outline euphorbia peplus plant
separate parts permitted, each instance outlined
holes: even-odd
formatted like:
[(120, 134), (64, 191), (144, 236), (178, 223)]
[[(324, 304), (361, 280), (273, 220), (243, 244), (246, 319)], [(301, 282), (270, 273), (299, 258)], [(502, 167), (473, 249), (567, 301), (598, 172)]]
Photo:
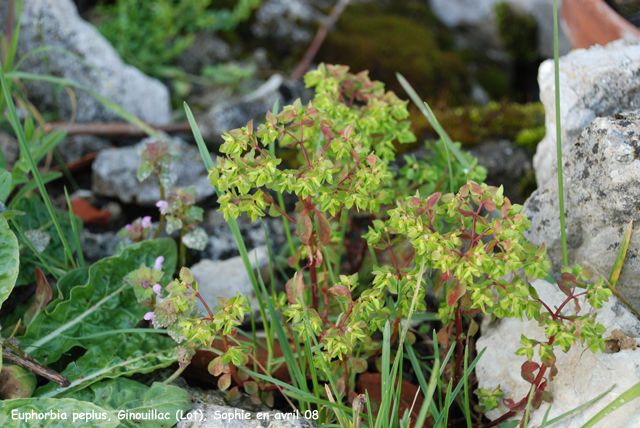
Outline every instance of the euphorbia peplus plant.
[[(268, 111), (266, 123), (254, 129), (252, 121), (245, 127), (225, 133), (221, 151), (225, 156), (210, 173), (210, 178), (221, 194), (218, 201), (225, 218), (237, 217), (244, 211), (254, 220), (268, 213), (283, 216), (296, 225), (297, 234), (302, 244), (291, 258), (293, 266), (300, 260), (307, 261), (287, 285), (288, 302), (276, 302), (304, 336), (305, 330), (300, 324), (305, 310), (300, 298), (308, 298), (308, 313), (314, 332), (324, 345), (326, 359), (339, 358), (345, 389), (349, 390), (349, 371), (346, 364), (348, 359), (353, 370), (361, 370), (361, 361), (351, 359), (358, 344), (382, 326), (391, 311), (385, 307), (384, 293), (365, 293), (357, 299), (351, 295), (357, 284), (357, 276), (343, 276), (329, 284), (333, 269), (327, 255), (340, 253), (327, 251), (332, 242), (332, 223), (352, 209), (367, 212), (377, 212), (381, 206), (392, 202), (392, 175), (387, 165), (394, 155), (393, 141), (409, 142), (416, 139), (408, 129), (410, 123), (400, 121), (408, 116), (406, 104), (389, 91), (385, 93), (382, 83), (370, 81), (366, 73), (350, 74), (346, 67), (322, 65), (318, 70), (307, 74), (307, 86), (316, 86), (316, 98), (305, 107), (299, 100), (276, 115)], [(299, 150), (300, 168), (279, 170), (281, 160), (266, 148), (277, 139), (281, 145)], [(275, 202), (271, 192), (290, 193), (297, 196), (296, 219)], [(342, 312), (335, 324), (328, 319), (334, 312)]]
[[(592, 307), (599, 308), (611, 293), (604, 285), (602, 278), (590, 284), (584, 283), (592, 274), (578, 266), (563, 271), (563, 281), (559, 281), (560, 288), (568, 296), (558, 308), (553, 309), (539, 297), (528, 278), (544, 278), (549, 267), (544, 246), (538, 248), (528, 243), (521, 234), (531, 223), (521, 212), (522, 206), (512, 204), (502, 193), (502, 189), (469, 181), (456, 195), (437, 192), (423, 199), (419, 194), (398, 202), (398, 207), (388, 212), (390, 218), (387, 222), (377, 221), (367, 235), (370, 245), (380, 248), (390, 246), (390, 235), (408, 239), (414, 251), (412, 257), (415, 266), (402, 270), (386, 267), (378, 268), (375, 273), (374, 287), (391, 287), (401, 293), (411, 292), (410, 286), (415, 282), (405, 279), (417, 273), (417, 266), (425, 263), (434, 273), (434, 291), (438, 294), (441, 290), (445, 298), (440, 307), (439, 316), (445, 326), (438, 336), (443, 343), (455, 342), (457, 352), (452, 376), (454, 388), (461, 381), (465, 335), (463, 328), (463, 316), (479, 313), (489, 314), (497, 318), (510, 317), (535, 319), (544, 327), (547, 341), (537, 341), (523, 337), (518, 355), (526, 355), (527, 360), (522, 367), (523, 378), (534, 385), (532, 402), (537, 408), (543, 399), (552, 399), (545, 391), (547, 380), (544, 376), (549, 369), (551, 381), (556, 372), (554, 346), (560, 346), (565, 353), (576, 340), (585, 343), (594, 352), (604, 348), (603, 326), (596, 323), (593, 315), (577, 315), (580, 311), (577, 298), (583, 296)], [(513, 409), (504, 418), (510, 417), (526, 407), (529, 395), (517, 403), (504, 400)], [(543, 365), (532, 362), (536, 346)], [(480, 392), (489, 406), (491, 401), (487, 399), (496, 395)], [(578, 306), (569, 308), (568, 304), (573, 301)], [(570, 309), (575, 309), (575, 314), (565, 314)]]

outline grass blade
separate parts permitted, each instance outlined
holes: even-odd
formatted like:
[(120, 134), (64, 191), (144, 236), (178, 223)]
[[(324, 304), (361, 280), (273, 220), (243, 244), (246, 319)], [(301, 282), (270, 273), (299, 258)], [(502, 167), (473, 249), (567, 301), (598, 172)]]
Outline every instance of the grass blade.
[(29, 163), (31, 171), (40, 191), (41, 195), (51, 219), (58, 233), (63, 245), (65, 254), (74, 268), (76, 267), (71, 250), (63, 233), (57, 217), (54, 211), (53, 206), (49, 198), (36, 164), (32, 156), (25, 137), (24, 131), (20, 123), (4, 72), (0, 66), (0, 80), (9, 112), (9, 119), (14, 130), (18, 138), (21, 152), (23, 152)]
[(554, 60), (555, 82), (555, 102), (556, 124), (556, 138), (558, 178), (558, 199), (560, 215), (560, 221), (563, 261), (563, 265), (568, 266), (567, 244), (565, 224), (564, 201), (563, 175), (562, 166), (562, 152), (561, 129), (560, 95), (559, 62), (559, 51), (558, 36), (559, 32), (558, 25), (558, 13), (557, 0), (553, 0), (554, 14)]
[[(583, 426), (582, 428), (589, 428), (593, 426), (607, 415), (616, 410), (625, 404), (640, 396), (640, 383), (638, 383), (615, 399), (613, 402), (608, 405), (603, 409)], [(612, 387), (601, 396), (598, 399), (610, 391), (614, 387)]]
[(610, 287), (614, 288), (616, 285), (620, 276), (622, 268), (623, 267), (630, 241), (633, 230), (633, 220), (630, 220), (626, 231), (620, 246), (620, 248), (613, 267), (609, 280)]
[[(616, 385), (615, 384), (608, 389), (608, 390), (591, 400), (565, 413), (547, 422), (547, 425), (551, 425), (559, 421), (572, 414), (585, 408), (598, 401), (606, 395), (613, 390)], [(581, 427), (586, 428), (586, 426)]]
[(80, 267), (85, 267), (86, 265), (82, 249), (80, 244), (79, 231), (77, 225), (76, 220), (66, 187), (66, 185), (64, 189), (69, 212), (69, 216), (72, 228), (74, 238), (77, 250), (77, 254)]

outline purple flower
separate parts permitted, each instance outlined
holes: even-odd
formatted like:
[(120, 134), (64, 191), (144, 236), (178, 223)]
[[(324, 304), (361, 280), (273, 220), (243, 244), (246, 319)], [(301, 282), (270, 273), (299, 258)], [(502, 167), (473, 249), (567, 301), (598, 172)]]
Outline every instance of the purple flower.
[(160, 284), (156, 283), (153, 287), (153, 290), (159, 297), (162, 289), (162, 286)]
[(148, 312), (144, 315), (144, 319), (148, 321), (153, 321), (154, 319), (154, 312)]
[(126, 230), (129, 231), (130, 231), (132, 226), (130, 225), (132, 224), (127, 224), (126, 226)]
[(154, 265), (154, 269), (157, 270), (162, 270), (163, 268), (162, 263), (164, 262), (164, 258), (163, 256), (159, 256), (155, 261)]
[(144, 282), (143, 285), (144, 288), (146, 288), (150, 285), (149, 284), (148, 282)]
[(151, 217), (150, 216), (146, 216), (142, 218), (142, 220), (141, 224), (143, 228), (147, 228), (151, 229), (153, 226), (153, 225), (151, 221)]
[(159, 208), (162, 215), (165, 215), (168, 208), (168, 202), (163, 200), (161, 200), (156, 203), (156, 207), (158, 207)]

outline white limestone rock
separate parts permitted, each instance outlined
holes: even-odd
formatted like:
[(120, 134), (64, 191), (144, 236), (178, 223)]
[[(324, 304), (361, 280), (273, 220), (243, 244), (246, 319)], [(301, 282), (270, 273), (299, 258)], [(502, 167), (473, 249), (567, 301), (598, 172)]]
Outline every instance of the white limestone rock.
[[(140, 162), (140, 152), (144, 149), (147, 142), (153, 142), (154, 138), (148, 138), (133, 146), (102, 150), (98, 155), (92, 166), (92, 190), (95, 194), (117, 198), (125, 203), (135, 203), (145, 206), (153, 206), (160, 198), (160, 192), (157, 178), (153, 175), (140, 183), (137, 178), (137, 173)], [(210, 183), (207, 172), (198, 149), (178, 138), (165, 137), (171, 144), (172, 148), (178, 155), (180, 159), (171, 163), (169, 171), (176, 177), (175, 186), (180, 187), (194, 186), (197, 192), (196, 202), (201, 201), (214, 194), (215, 189)]]
[[(169, 123), (171, 119), (170, 99), (168, 89), (160, 82), (145, 75), (134, 67), (124, 64), (115, 50), (103, 36), (92, 25), (80, 18), (73, 0), (29, 0), (23, 2), (23, 7), (17, 55), (17, 61), (31, 51), (44, 46), (64, 49), (81, 58), (81, 61), (68, 54), (53, 50), (29, 56), (18, 70), (36, 74), (48, 74), (72, 80), (89, 88), (145, 121), (157, 124)], [(42, 111), (57, 107), (62, 117), (69, 120), (75, 112), (75, 120), (81, 122), (123, 121), (119, 116), (109, 110), (90, 94), (74, 88), (77, 107), (75, 111), (66, 91), (53, 91), (51, 85), (43, 82), (34, 81), (27, 84), (29, 99)], [(0, 6), (0, 26), (5, 29), (9, 11), (9, 1), (1, 1)]]
[[(609, 116), (624, 110), (632, 110), (640, 108), (640, 40), (619, 40), (609, 44), (605, 47), (596, 46), (587, 50), (583, 49), (576, 50), (561, 58), (559, 62), (560, 74), (560, 84), (561, 136), (563, 153), (573, 146), (584, 129), (597, 117)], [(555, 90), (554, 64), (551, 59), (542, 63), (539, 69), (538, 79), (540, 90), (540, 97), (546, 112), (546, 135), (538, 146), (534, 161), (538, 186), (542, 187), (551, 181), (557, 181)]]
[[(255, 315), (259, 313), (258, 301), (241, 256), (237, 256), (226, 260), (201, 260), (190, 268), (198, 284), (199, 292), (211, 309), (218, 304), (218, 297), (230, 298), (235, 297), (237, 293), (248, 298)], [(268, 283), (270, 277), (269, 270), (269, 258), (267, 246), (260, 246), (248, 252), (251, 263), (254, 269), (259, 270), (265, 283)], [(206, 311), (201, 302), (197, 301), (196, 307), (202, 312)]]
[[(553, 406), (549, 415), (550, 420), (589, 401), (616, 384), (615, 388), (598, 402), (553, 425), (556, 428), (580, 428), (603, 408), (618, 398), (621, 394), (640, 381), (640, 350), (625, 349), (612, 353), (593, 352), (576, 344), (565, 354), (560, 349), (556, 351), (558, 374), (546, 389), (553, 395)], [(482, 325), (482, 336), (477, 343), (478, 352), (487, 349), (475, 368), (480, 388), (493, 389), (499, 386), (508, 398), (518, 401), (528, 393), (531, 385), (521, 378), (521, 366), (527, 359), (523, 356), (515, 356), (515, 351), (521, 347), (520, 338), (522, 334), (531, 339), (544, 340), (544, 333), (536, 321), (530, 321), (525, 319), (524, 323), (514, 319), (505, 319), (491, 323), (486, 321)], [(628, 337), (635, 339), (640, 338), (640, 322), (617, 298), (613, 297), (597, 312), (597, 321), (607, 328), (606, 337), (610, 337), (613, 330), (619, 329)], [(633, 400), (608, 415), (601, 425), (611, 427), (640, 427), (640, 400)], [(543, 301), (559, 306), (566, 296), (554, 285), (542, 280), (535, 280), (533, 284)], [(530, 426), (539, 426), (548, 408), (549, 403), (544, 403), (530, 414)], [(496, 419), (509, 410), (502, 404), (499, 408), (486, 413), (490, 419)], [(588, 304), (581, 302), (582, 311), (593, 310)]]

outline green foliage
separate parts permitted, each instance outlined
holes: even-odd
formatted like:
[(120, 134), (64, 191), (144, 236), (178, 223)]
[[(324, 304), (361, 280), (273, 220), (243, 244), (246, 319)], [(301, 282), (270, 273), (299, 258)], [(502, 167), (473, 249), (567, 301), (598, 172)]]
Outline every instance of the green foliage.
[[(544, 127), (545, 115), (544, 108), (541, 103), (534, 103), (524, 104), (491, 102), (484, 106), (460, 107), (437, 111), (436, 114), (443, 128), (449, 132), (452, 140), (461, 142), (463, 146), (469, 146), (477, 144), (488, 139), (507, 139), (514, 142), (519, 137), (521, 143), (531, 149), (535, 149), (535, 147), (544, 135)], [(432, 128), (426, 120), (416, 116), (411, 118), (415, 125), (415, 131), (419, 136), (421, 132), (429, 131), (433, 132)], [(536, 135), (531, 135), (532, 131)]]
[[(439, 142), (427, 141), (425, 146), (430, 155), (424, 159), (417, 159), (415, 155), (404, 155), (406, 164), (399, 170), (399, 176), (396, 181), (396, 186), (403, 196), (411, 196), (417, 191), (424, 196), (434, 193), (438, 189), (450, 189), (446, 146)], [(487, 174), (487, 168), (477, 165), (477, 160), (468, 152), (460, 151), (471, 167), (467, 168), (457, 162), (452, 164), (454, 182), (451, 186), (457, 190), (469, 180), (477, 182), (483, 182)], [(461, 148), (461, 143), (453, 143), (457, 148)]]
[(524, 129), (518, 133), (516, 137), (514, 142), (516, 145), (524, 147), (528, 149), (533, 152), (536, 148), (539, 142), (543, 139), (546, 134), (546, 126), (539, 126), (534, 128), (528, 129)]
[(102, 339), (96, 343), (82, 356), (69, 364), (65, 370), (60, 373), (72, 383), (67, 387), (63, 388), (52, 382), (36, 390), (35, 396), (43, 398), (66, 397), (76, 391), (80, 390), (101, 380), (117, 378), (121, 376), (130, 376), (137, 373), (146, 373), (169, 366), (176, 361), (173, 350), (175, 346), (175, 341), (158, 334), (132, 332), (125, 334), (115, 334)]
[(166, 203), (166, 209), (163, 204), (160, 208), (162, 214), (166, 216), (167, 225), (166, 230), (169, 235), (176, 230), (182, 230), (182, 243), (188, 247), (199, 250), (204, 250), (207, 243), (207, 236), (203, 229), (197, 226), (198, 222), (202, 221), (204, 212), (202, 208), (195, 206), (196, 189), (191, 186), (186, 188), (172, 188), (169, 192), (166, 201), (159, 201)]
[[(129, 379), (120, 378), (94, 383), (91, 387), (68, 396), (83, 401), (93, 403), (107, 410), (124, 411), (131, 413), (144, 413), (155, 410), (159, 414), (169, 413), (171, 422), (165, 421), (167, 427), (176, 422), (174, 418), (178, 410), (182, 410), (186, 413), (192, 406), (191, 400), (188, 393), (178, 387), (159, 383), (155, 383), (150, 387)], [(120, 420), (121, 426), (129, 428), (154, 428), (162, 424), (163, 420), (140, 420), (127, 418)]]
[[(14, 225), (22, 230), (26, 237), (43, 258), (52, 264), (64, 268), (65, 252), (63, 242), (52, 221), (46, 206), (37, 194), (21, 199), (15, 204), (14, 209), (28, 214), (13, 218)], [(35, 281), (35, 266), (39, 265), (37, 256), (23, 239), (20, 243), (21, 251), (25, 251), (20, 260), (20, 270), (16, 285), (24, 285)], [(75, 252), (77, 249), (73, 238), (74, 234), (72, 225), (68, 213), (54, 207), (54, 211), (62, 231), (71, 251)], [(81, 228), (81, 220), (76, 219)]]
[(538, 57), (537, 51), (538, 43), (538, 26), (536, 20), (532, 17), (517, 12), (506, 2), (495, 4), (494, 9), (497, 20), (497, 25), (499, 36), (506, 52), (511, 56), (516, 63), (534, 64)]
[(192, 44), (196, 31), (229, 31), (234, 29), (237, 24), (247, 19), (253, 9), (259, 6), (261, 0), (239, 0), (232, 9), (211, 10), (212, 0), (186, 0), (177, 2), (172, 0), (117, 0), (114, 4), (102, 6), (98, 9), (103, 21), (97, 26), (100, 31), (114, 46), (124, 61), (149, 74), (158, 75), (162, 67), (168, 65)]
[(433, 15), (429, 9), (423, 2), (415, 1), (387, 2), (388, 6), (375, 4), (352, 4), (345, 10), (336, 26), (336, 30), (329, 34), (319, 53), (319, 57), (325, 62), (345, 64), (356, 70), (368, 70), (373, 78), (385, 82), (398, 94), (401, 88), (396, 82), (395, 73), (399, 72), (413, 82), (428, 99), (443, 101), (447, 104), (458, 105), (464, 101), (470, 88), (469, 72), (462, 58), (454, 50), (453, 36)]
[(18, 277), (19, 261), (19, 255), (18, 242), (16, 237), (9, 227), (6, 219), (0, 215), (0, 259), (2, 262), (0, 265), (0, 306), (8, 298), (16, 283)]
[(109, 332), (114, 330), (131, 328), (142, 319), (147, 310), (138, 303), (133, 288), (122, 279), (132, 271), (137, 269), (143, 264), (152, 266), (159, 255), (164, 257), (164, 271), (163, 282), (167, 283), (176, 264), (176, 249), (173, 239), (161, 239), (134, 244), (124, 250), (121, 255), (103, 259), (88, 268), (71, 271), (59, 280), (58, 289), (63, 297), (55, 300), (30, 323), (24, 336), (19, 338), (21, 347), (28, 353), (43, 360), (46, 355), (48, 364), (57, 361), (63, 353), (75, 346), (87, 348), (105, 340), (100, 337), (93, 339), (92, 335)]

